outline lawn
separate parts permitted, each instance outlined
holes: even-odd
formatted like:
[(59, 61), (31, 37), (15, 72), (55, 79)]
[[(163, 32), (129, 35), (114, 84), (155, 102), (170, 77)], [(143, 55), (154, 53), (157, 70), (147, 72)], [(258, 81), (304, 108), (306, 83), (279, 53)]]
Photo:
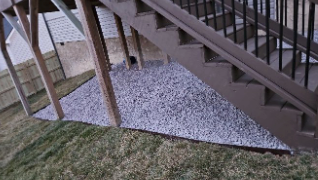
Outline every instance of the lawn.
[[(102, 127), (74, 122), (56, 121), (48, 122), (25, 116), (22, 106), (18, 104), (0, 113), (0, 179), (6, 180), (13, 179), (90, 179), (201, 179), (316, 179), (318, 175), (318, 153), (304, 153), (293, 156), (287, 155), (279, 156), (268, 153), (263, 154), (201, 142), (196, 142), (179, 139), (174, 139), (139, 131), (110, 127)], [(56, 89), (59, 97), (63, 97), (95, 75), (92, 71), (57, 84)], [(50, 103), (44, 91), (30, 98), (33, 111), (39, 110)]]

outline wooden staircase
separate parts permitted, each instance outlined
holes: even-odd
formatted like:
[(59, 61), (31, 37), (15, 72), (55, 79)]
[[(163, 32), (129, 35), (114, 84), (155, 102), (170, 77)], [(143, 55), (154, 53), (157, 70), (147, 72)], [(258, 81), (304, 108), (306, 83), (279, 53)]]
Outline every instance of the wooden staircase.
[[(182, 65), (236, 106), (293, 149), (318, 149), (318, 142), (314, 136), (316, 129), (316, 108), (318, 79), (311, 78), (308, 89), (302, 87), (304, 76), (305, 64), (301, 64), (301, 51), (297, 51), (296, 68), (296, 76), (294, 80), (290, 78), (293, 65), (293, 50), (283, 49), (282, 71), (279, 72), (279, 51), (277, 47), (277, 37), (269, 36), (269, 64), (264, 63), (267, 58), (266, 36), (255, 36), (254, 25), (247, 23), (246, 28), (246, 51), (244, 47), (244, 24), (236, 24), (236, 43), (233, 42), (234, 36), (232, 11), (225, 11), (225, 28), (223, 21), (223, 16), (214, 11), (211, 6), (205, 7), (202, 0), (198, 1), (196, 5), (194, 0), (190, 0), (190, 6), (184, 3), (181, 10), (179, 1), (175, 4), (168, 0), (157, 1), (153, 0), (99, 0), (105, 5), (162, 50), (174, 58)], [(309, 76), (315, 76), (318, 72), (318, 67), (314, 64), (310, 64)], [(258, 59), (254, 56), (256, 49), (254, 43), (256, 37), (258, 41)], [(268, 75), (259, 70), (257, 68), (265, 69)], [(227, 36), (223, 35), (226, 28)], [(210, 32), (212, 38), (207, 38)], [(202, 13), (206, 10), (208, 14)], [(204, 26), (208, 23), (210, 27)], [(296, 101), (302, 97), (301, 101)], [(219, 40), (223, 41), (217, 44)]]

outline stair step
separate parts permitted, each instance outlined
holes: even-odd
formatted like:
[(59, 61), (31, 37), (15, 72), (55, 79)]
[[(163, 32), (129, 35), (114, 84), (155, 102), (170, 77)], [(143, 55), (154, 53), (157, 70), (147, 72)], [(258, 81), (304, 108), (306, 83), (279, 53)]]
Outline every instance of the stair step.
[[(208, 25), (213, 28), (217, 30), (223, 29), (224, 25), (223, 24), (223, 20), (222, 13), (218, 13), (217, 15), (216, 13), (216, 17), (215, 19), (213, 14), (209, 14), (208, 17)], [(232, 21), (232, 16), (230, 12), (226, 11), (225, 16), (225, 21), (226, 19), (225, 23), (226, 21), (225, 27), (227, 27), (233, 24)], [(201, 17), (200, 16), (199, 20), (204, 22), (205, 24), (205, 16)], [(216, 20), (216, 22), (217, 28), (215, 28), (214, 20)]]
[(291, 104), (292, 103), (287, 102), (284, 106), (283, 109), (283, 111), (289, 111), (295, 114), (301, 115), (305, 114), (303, 112), (298, 109), (298, 108)]
[[(289, 76), (291, 76), (292, 69), (293, 55), (293, 51), (291, 50), (283, 50), (282, 53), (282, 72)], [(275, 50), (270, 56), (270, 66), (277, 71), (279, 71), (279, 50)], [(299, 51), (296, 52), (297, 57), (296, 62), (296, 67), (299, 66), (299, 65), (301, 61), (301, 57), (300, 59), (301, 52)], [(266, 58), (263, 59), (266, 60)]]
[(220, 56), (216, 56), (210, 59), (206, 62), (205, 61), (205, 66), (220, 67), (232, 67), (234, 66), (222, 57)]
[[(258, 52), (259, 58), (263, 59), (264, 58), (266, 57), (266, 37), (263, 36), (259, 36), (258, 39)], [(247, 40), (247, 51), (251, 53), (255, 53), (256, 48), (255, 47), (255, 38), (257, 37), (252, 37)], [(270, 47), (270, 53), (274, 51), (276, 48), (276, 39), (274, 37), (270, 37), (269, 39)], [(243, 48), (244, 48), (244, 42), (239, 45)]]
[[(241, 24), (237, 25), (236, 24), (236, 29), (237, 43), (239, 44), (243, 42), (244, 40), (244, 26)], [(229, 26), (226, 28), (227, 34), (227, 38), (231, 39), (234, 43), (234, 31), (233, 26)], [(246, 30), (248, 39), (253, 37), (254, 35), (254, 33), (253, 26), (249, 25), (247, 25)], [(220, 34), (224, 36), (224, 32), (223, 29), (218, 31), (216, 31)]]
[(302, 119), (301, 124), (301, 130), (297, 132), (300, 135), (310, 137), (314, 137), (315, 132), (316, 128), (316, 121), (308, 116), (305, 115)]
[(242, 76), (237, 79), (234, 83), (238, 85), (242, 85), (247, 87), (249, 83), (253, 81), (253, 78), (250, 76), (246, 74), (243, 74)]
[(279, 95), (275, 94), (267, 101), (268, 102), (264, 105), (267, 107), (274, 108), (280, 111), (281, 111), (281, 110), (287, 102), (287, 101), (280, 97)]
[[(309, 70), (308, 81), (308, 89), (316, 93), (318, 92), (318, 65), (316, 64), (312, 64)], [(300, 84), (304, 84), (305, 82), (305, 78), (303, 78), (300, 83)], [(305, 64), (301, 65), (304, 66), (305, 66)]]
[[(299, 83), (300, 85), (304, 85), (305, 71), (306, 64), (305, 66), (305, 64), (301, 64), (296, 68), (295, 73), (295, 82)], [(314, 65), (313, 64), (309, 64), (309, 69), (312, 69), (310, 68)]]

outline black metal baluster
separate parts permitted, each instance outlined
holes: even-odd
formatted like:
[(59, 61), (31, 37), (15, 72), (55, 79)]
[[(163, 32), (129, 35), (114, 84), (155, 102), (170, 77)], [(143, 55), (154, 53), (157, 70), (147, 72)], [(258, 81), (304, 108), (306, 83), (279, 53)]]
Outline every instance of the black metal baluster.
[(315, 9), (315, 5), (314, 3), (310, 3), (309, 13), (308, 22), (307, 40), (306, 58), (305, 75), (305, 80), (304, 85), (307, 89), (308, 85), (309, 75), (309, 64), (311, 44), (312, 38), (313, 40), (313, 35), (311, 31), (313, 30), (314, 22)]
[(258, 0), (253, 0), (254, 10), (255, 21), (254, 25), (255, 35), (255, 54), (257, 58), (258, 56)]
[(190, 15), (191, 13), (191, 11), (190, 0), (187, 0), (188, 11)]
[(212, 3), (213, 13), (213, 17), (214, 29), (217, 30), (217, 23), (216, 10), (215, 5), (216, 7), (215, 0), (213, 0)]
[(244, 49), (247, 50), (247, 39), (246, 24), (246, 1), (248, 0), (243, 0), (243, 18), (244, 32)]
[(269, 27), (270, 11), (270, 0), (266, 0), (266, 54), (267, 64), (270, 64), (270, 46), (269, 42), (270, 44), (269, 39)]
[(209, 24), (208, 20), (208, 16), (207, 7), (206, 0), (203, 0), (204, 4), (204, 8), (205, 18), (205, 22), (208, 27)]
[(260, 6), (261, 14), (263, 14), (263, 0), (260, 0)]
[(178, 1), (180, 2), (180, 6), (183, 10), (182, 0)]
[(227, 37), (226, 23), (225, 12), (224, 0), (222, 0), (222, 14), (223, 26), (224, 36)]
[(296, 60), (297, 57), (296, 56), (297, 45), (298, 29), (298, 0), (294, 0), (294, 20), (293, 25), (294, 37), (293, 49), (293, 53), (292, 70), (292, 79), (295, 79)]
[(313, 11), (313, 19), (312, 32), (312, 39), (315, 39), (315, 32), (314, 28), (315, 22), (314, 24), (316, 15), (315, 12), (315, 6), (314, 4)]
[(279, 17), (280, 19), (279, 14), (279, 10), (278, 5), (279, 7), (279, 2), (278, 1), (280, 0), (276, 0), (276, 21), (279, 22)]
[(284, 0), (280, 0), (280, 28), (279, 33), (280, 31), (279, 40), (279, 71), (282, 71), (282, 57), (283, 41), (283, 9), (284, 11), (283, 6)]
[(199, 19), (199, 13), (198, 4), (198, 0), (195, 0), (195, 4), (196, 14), (197, 19)]
[(288, 9), (287, 4), (287, 0), (285, 0), (285, 7), (284, 5), (285, 11), (285, 26), (287, 26), (287, 7)]
[(233, 28), (234, 38), (234, 42), (237, 43), (237, 34), (236, 25), (235, 10), (235, 5), (234, 0), (230, 0), (232, 1), (232, 16)]
[(305, 0), (302, 0), (302, 34), (304, 37), (305, 27)]

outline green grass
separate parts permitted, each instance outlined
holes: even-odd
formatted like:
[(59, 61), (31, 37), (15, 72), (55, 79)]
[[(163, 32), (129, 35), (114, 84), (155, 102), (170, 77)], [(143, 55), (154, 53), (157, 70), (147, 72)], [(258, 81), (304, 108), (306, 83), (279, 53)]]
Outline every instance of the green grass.
[[(171, 140), (158, 135), (154, 135), (142, 132), (119, 128), (94, 126), (81, 123), (56, 121), (52, 122), (42, 121), (25, 116), (21, 105), (16, 105), (0, 113), (0, 179), (6, 180), (15, 179), (90, 179), (200, 179), (310, 179), (318, 179), (318, 153), (309, 153), (293, 156), (277, 156), (270, 154), (262, 154), (224, 147), (208, 143), (195, 143), (185, 140)], [(57, 92), (60, 97), (64, 96), (93, 76), (93, 72), (89, 72), (56, 85)], [(42, 92), (30, 98), (33, 110), (39, 110), (49, 103), (46, 94)]]

